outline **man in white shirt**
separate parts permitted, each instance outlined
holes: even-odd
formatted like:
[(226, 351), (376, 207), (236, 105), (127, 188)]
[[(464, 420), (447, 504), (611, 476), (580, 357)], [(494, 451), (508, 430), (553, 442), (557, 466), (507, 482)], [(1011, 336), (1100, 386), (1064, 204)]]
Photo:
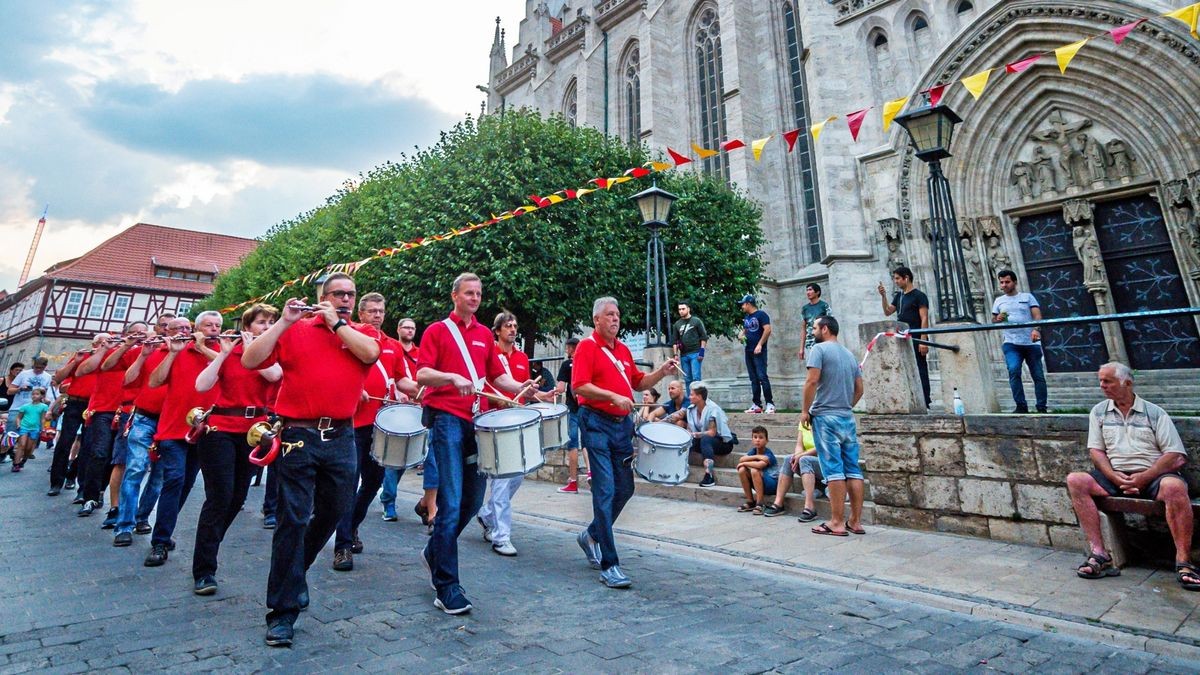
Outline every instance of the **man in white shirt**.
[[(1009, 377), (1009, 383), (1016, 408), (1013, 412), (1023, 414), (1029, 412), (1022, 381), (1022, 363), (1027, 365), (1035, 387), (1036, 410), (1040, 413), (1047, 413), (1047, 387), (1044, 373), (1040, 331), (1036, 329), (1015, 328), (1004, 330), (1002, 348)], [(995, 299), (992, 309), (994, 323), (1020, 323), (1042, 319), (1040, 307), (1035, 297), (1031, 293), (1018, 291), (1015, 273), (1010, 270), (1001, 270), (997, 275), (1002, 294)]]

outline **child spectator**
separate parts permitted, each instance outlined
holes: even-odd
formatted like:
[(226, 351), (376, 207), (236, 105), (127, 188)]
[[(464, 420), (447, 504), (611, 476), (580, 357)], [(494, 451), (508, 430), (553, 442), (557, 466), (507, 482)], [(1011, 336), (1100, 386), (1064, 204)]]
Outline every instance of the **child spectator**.
[(6, 462), (16, 443), (7, 434), (8, 417), (10, 413), (6, 412), (0, 412), (0, 463)]
[(779, 464), (773, 452), (767, 447), (768, 433), (764, 426), (756, 426), (751, 430), (752, 446), (748, 453), (738, 461), (737, 472), (747, 501), (737, 510), (741, 512), (753, 511), (756, 516), (764, 513), (765, 494), (776, 493), (779, 473)]
[(12, 472), (19, 472), (24, 466), (27, 456), (31, 456), (39, 440), (43, 427), (43, 420), (49, 407), (43, 400), (46, 394), (46, 388), (36, 387), (31, 391), (31, 402), (24, 405), (18, 409), (14, 423), (19, 435), (14, 453)]
[(786, 514), (785, 498), (792, 486), (794, 475), (800, 475), (804, 493), (805, 505), (799, 517), (800, 522), (810, 522), (816, 518), (815, 498), (819, 483), (823, 486), (822, 478), (812, 430), (799, 425), (797, 431), (797, 442), (793, 454), (780, 463), (779, 483), (774, 502), (764, 508), (763, 516), (771, 517)]

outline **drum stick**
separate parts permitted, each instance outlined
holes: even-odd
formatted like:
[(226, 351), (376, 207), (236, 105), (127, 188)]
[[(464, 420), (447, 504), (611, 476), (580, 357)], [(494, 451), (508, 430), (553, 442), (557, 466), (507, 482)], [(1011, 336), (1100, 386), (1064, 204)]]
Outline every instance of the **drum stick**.
[(476, 394), (495, 403), (513, 407), (523, 407), (522, 405), (514, 401), (504, 397), (486, 392), (477, 389)]
[(423, 385), (418, 389), (416, 394), (412, 401), (419, 404), (427, 388)]

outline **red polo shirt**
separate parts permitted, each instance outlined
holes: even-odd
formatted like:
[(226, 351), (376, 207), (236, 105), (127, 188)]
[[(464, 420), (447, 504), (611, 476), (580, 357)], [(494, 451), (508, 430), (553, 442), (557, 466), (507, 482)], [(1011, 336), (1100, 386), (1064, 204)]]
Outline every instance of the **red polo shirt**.
[[(280, 417), (298, 419), (315, 419), (323, 417), (346, 419), (354, 417), (369, 370), (375, 368), (374, 364), (365, 364), (353, 354), (341, 339), (332, 332), (319, 315), (296, 322), (280, 336), (274, 350), (258, 368), (265, 368), (279, 362), (284, 372), (274, 410)], [(379, 341), (380, 333), (371, 325), (350, 323), (352, 328)]]
[[(497, 357), (500, 361), (502, 366), (507, 362), (507, 373), (520, 383), (530, 379), (530, 364), (527, 356), (524, 352), (514, 348), (511, 353), (504, 353), (497, 342), (495, 346)], [(489, 393), (495, 393), (511, 400), (515, 395), (507, 393), (495, 385), (489, 377)], [(500, 406), (485, 399), (483, 408), (487, 410), (498, 409)]]
[(415, 343), (409, 351), (404, 351), (403, 345), (397, 340), (397, 351), (398, 357), (396, 360), (396, 379), (406, 377), (415, 381), (418, 368), (419, 348)]
[[(98, 369), (96, 377), (95, 387), (89, 401), (89, 408), (97, 412), (117, 412), (124, 400), (123, 383), (125, 371), (136, 357), (136, 349), (131, 356), (128, 349), (115, 367), (108, 370)], [(114, 347), (105, 352), (102, 361), (107, 359), (120, 347)]]
[[(241, 358), (244, 351), (243, 345), (239, 343), (221, 365), (218, 375), (218, 386), (220, 390), (214, 405), (221, 408), (266, 407), (272, 383), (267, 381), (258, 371), (245, 368), (241, 363)], [(207, 423), (218, 431), (243, 434), (256, 422), (266, 420), (266, 414), (248, 418), (243, 414), (234, 416), (211, 415)]]
[[(391, 382), (397, 378), (396, 370), (402, 357), (398, 352), (402, 349), (397, 340), (384, 335), (381, 339), (381, 350), (379, 360), (368, 371), (363, 389), (370, 397), (383, 398), (390, 397), (392, 393)], [(372, 425), (383, 402), (372, 398), (365, 401), (360, 399), (354, 418), (353, 426), (358, 427)]]
[[(468, 379), (471, 377), (456, 342), (447, 326), (439, 321), (427, 327), (422, 338), (417, 370), (428, 367), (445, 373), (456, 373)], [(456, 314), (451, 313), (450, 318), (458, 327), (478, 375), (491, 381), (505, 371), (498, 358), (491, 331), (473, 318), (469, 327)], [(475, 396), (461, 396), (452, 385), (427, 388), (423, 400), (423, 405), (453, 414), (463, 419), (472, 420), (472, 409)]]
[[(97, 373), (93, 372), (86, 375), (73, 375), (69, 391), (69, 395), (75, 400), (89, 401), (96, 386)], [(78, 367), (77, 363), (76, 372)]]
[(210, 408), (220, 392), (220, 383), (212, 389), (204, 393), (197, 392), (195, 386), (197, 377), (209, 363), (208, 359), (197, 350), (194, 343), (189, 343), (176, 357), (170, 368), (164, 385), (166, 392), (161, 414), (154, 440), (183, 440), (190, 428), (186, 421), (186, 412), (195, 407)]
[[(571, 384), (574, 391), (584, 384), (592, 384), (602, 389), (633, 398), (633, 391), (642, 381), (645, 374), (635, 367), (630, 349), (618, 340), (614, 343), (606, 345), (612, 355), (620, 365), (627, 377), (623, 377), (617, 367), (602, 350), (601, 345), (605, 344), (598, 332), (594, 331), (590, 337), (580, 341), (573, 360)], [(578, 404), (612, 415), (623, 417), (628, 414), (607, 401), (588, 399), (576, 393)]]
[(140, 413), (157, 416), (161, 414), (167, 391), (167, 387), (163, 385), (151, 388), (147, 385), (149, 376), (165, 358), (168, 352), (168, 347), (164, 345), (149, 354), (143, 364), (140, 372), (134, 383), (138, 388), (138, 393), (134, 399), (134, 406)]

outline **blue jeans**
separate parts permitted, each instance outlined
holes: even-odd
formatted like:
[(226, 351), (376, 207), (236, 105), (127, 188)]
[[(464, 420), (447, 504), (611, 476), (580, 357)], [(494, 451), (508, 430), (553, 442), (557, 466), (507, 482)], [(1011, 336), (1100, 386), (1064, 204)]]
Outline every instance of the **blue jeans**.
[(194, 483), (199, 470), (198, 456), (195, 446), (187, 443), (182, 439), (158, 441), (159, 463), (162, 467), (162, 486), (158, 503), (158, 509), (151, 540), (152, 545), (167, 545), (170, 541), (174, 531), (179, 513)]
[(267, 591), (268, 625), (278, 621), (293, 623), (299, 612), (299, 595), (307, 589), (306, 572), (335, 530), (344, 513), (349, 509), (354, 495), (357, 462), (353, 429), (348, 426), (323, 433), (317, 429), (285, 428), (281, 435), (285, 452), (272, 465), (273, 472), (278, 474), (277, 526), (274, 531)]
[(702, 360), (698, 351), (686, 354), (682, 354), (680, 358), (680, 366), (684, 376), (685, 382), (685, 397), (690, 391), (692, 382), (702, 380)]
[[(433, 414), (429, 440), (431, 457), (435, 457), (438, 478), (437, 511), (428, 547), (431, 564), (433, 586), (441, 591), (459, 583), (457, 539), (478, 512), (482, 504), (487, 484), (486, 477), (478, 473), (477, 448), (473, 422), (436, 409), (427, 408), (427, 414)], [(429, 463), (426, 462), (425, 479), (429, 474)]]
[(768, 355), (768, 349), (765, 345), (759, 354), (755, 354), (753, 349), (745, 349), (745, 361), (750, 381), (752, 400), (755, 405), (762, 406), (764, 399), (767, 404), (773, 404), (773, 398), (767, 371)]
[(856, 420), (853, 416), (819, 415), (812, 418), (813, 433), (821, 471), (827, 483), (840, 480), (853, 479), (863, 480), (863, 476), (859, 461), (859, 443), (857, 436)]
[(439, 475), (437, 462), (431, 447), (423, 463), (423, 477), (422, 486), (423, 490), (435, 489), (439, 488)]
[[(149, 451), (157, 425), (157, 420), (135, 413), (128, 437), (124, 440), (127, 446), (126, 466), (121, 485), (118, 522), (114, 533), (131, 532), (136, 522), (147, 522), (150, 514), (157, 502), (162, 486), (162, 462), (150, 462)], [(143, 489), (142, 480), (149, 472), (149, 478)]]
[(635, 490), (631, 458), (633, 453), (632, 440), (634, 425), (632, 416), (616, 419), (585, 407), (580, 410), (581, 441), (589, 456), (592, 475), (591, 485), (593, 518), (587, 529), (590, 536), (601, 548), (601, 567), (605, 570), (619, 564), (612, 527)]
[(1039, 344), (1021, 345), (1010, 343), (1003, 343), (1002, 348), (1008, 373), (1010, 387), (1017, 410), (1022, 411), (1028, 411), (1028, 406), (1023, 388), (1021, 367), (1023, 362), (1027, 364), (1034, 384), (1037, 410), (1042, 412), (1046, 411), (1048, 398), (1046, 381), (1044, 375), (1042, 360), (1042, 349)]
[(380, 503), (386, 507), (390, 505), (394, 507), (396, 501), (400, 471), (393, 468), (386, 468), (384, 474), (384, 478), (379, 498)]

